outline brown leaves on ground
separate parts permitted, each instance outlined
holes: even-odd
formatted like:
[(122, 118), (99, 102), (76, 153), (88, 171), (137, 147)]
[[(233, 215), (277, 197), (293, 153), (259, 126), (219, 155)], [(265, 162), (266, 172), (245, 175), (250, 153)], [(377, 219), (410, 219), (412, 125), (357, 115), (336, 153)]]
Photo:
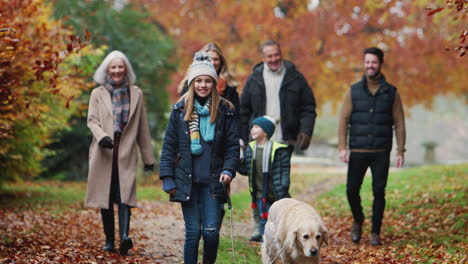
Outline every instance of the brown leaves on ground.
[[(328, 215), (323, 218), (331, 232), (330, 245), (322, 248), (322, 263), (330, 264), (341, 263), (396, 263), (400, 264), (413, 263), (465, 263), (468, 250), (466, 239), (467, 228), (465, 223), (468, 212), (468, 208), (451, 203), (441, 203), (441, 197), (432, 197), (424, 195), (418, 200), (409, 202), (404, 208), (412, 208), (403, 212), (398, 209), (386, 210), (381, 235), (384, 246), (373, 247), (369, 245), (371, 218), (366, 219), (363, 231), (363, 236), (358, 246), (351, 242), (349, 230), (353, 221), (351, 217), (339, 217), (332, 215)], [(450, 198), (450, 193), (446, 196)]]
[[(184, 235), (184, 225), (179, 204), (166, 202), (145, 201), (140, 203), (140, 208), (132, 210), (130, 235), (134, 241), (134, 248), (129, 251), (130, 255), (126, 257), (102, 251), (104, 238), (99, 210), (74, 208), (58, 214), (46, 206), (39, 209), (0, 209), (0, 263), (182, 263)], [(383, 246), (373, 247), (369, 245), (370, 227), (370, 218), (366, 219), (362, 240), (359, 245), (352, 243), (349, 237), (349, 229), (352, 221), (351, 217), (342, 217), (332, 208), (322, 208), (320, 213), (331, 233), (329, 245), (322, 248), (321, 252), (323, 264), (394, 263), (402, 264), (413, 263), (465, 263), (468, 250), (466, 239), (466, 217), (468, 209), (463, 202), (456, 202), (456, 194), (447, 192), (445, 196), (422, 195), (417, 199), (409, 201), (400, 208), (391, 208), (386, 210), (382, 232)], [(250, 228), (236, 228), (235, 233), (237, 242), (246, 242), (250, 234)], [(118, 247), (118, 224), (116, 211), (116, 247)], [(240, 221), (246, 226), (250, 226), (250, 217)], [(229, 223), (225, 219), (223, 235), (227, 237), (226, 231)], [(261, 263), (259, 255), (256, 263)], [(466, 200), (466, 194), (460, 201)]]
[[(180, 214), (180, 208), (174, 204), (155, 202), (142, 202), (140, 208), (132, 209), (130, 236), (134, 242), (134, 248), (129, 251), (129, 256), (121, 256), (116, 253), (109, 253), (101, 249), (104, 244), (104, 237), (99, 210), (86, 209), (78, 210), (71, 210), (61, 213), (55, 213), (42, 209), (38, 210), (4, 209), (0, 210), (0, 263), (181, 263), (183, 240), (184, 236), (183, 229), (183, 221)], [(115, 208), (116, 241), (115, 246), (119, 246), (117, 208)]]

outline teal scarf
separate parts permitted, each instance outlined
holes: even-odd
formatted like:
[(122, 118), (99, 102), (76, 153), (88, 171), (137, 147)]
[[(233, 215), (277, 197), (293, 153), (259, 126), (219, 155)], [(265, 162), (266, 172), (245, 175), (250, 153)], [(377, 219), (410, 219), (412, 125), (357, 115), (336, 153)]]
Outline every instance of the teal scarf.
[(200, 155), (202, 152), (202, 147), (200, 143), (200, 139), (198, 133), (198, 131), (206, 142), (212, 142), (214, 138), (215, 129), (216, 123), (210, 123), (210, 116), (209, 107), (211, 102), (211, 98), (209, 98), (203, 107), (196, 99), (194, 105), (194, 116), (196, 117), (189, 122), (191, 143), (191, 153), (195, 155)]

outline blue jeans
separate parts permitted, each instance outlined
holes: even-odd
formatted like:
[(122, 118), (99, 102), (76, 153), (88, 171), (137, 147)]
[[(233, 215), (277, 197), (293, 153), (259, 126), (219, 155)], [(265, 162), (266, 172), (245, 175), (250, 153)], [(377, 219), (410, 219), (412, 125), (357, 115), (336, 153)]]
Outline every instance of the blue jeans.
[[(262, 237), (263, 237), (264, 232), (266, 223), (268, 219), (264, 219), (262, 216), (262, 208), (263, 204), (262, 199), (257, 199), (256, 204), (257, 202), (257, 207), (260, 213), (260, 218), (261, 216), (260, 223), (260, 230)], [(270, 212), (269, 211), (272, 204), (272, 202), (267, 200), (266, 203), (266, 212)], [(261, 239), (263, 240), (263, 238)]]
[(191, 193), (192, 196), (190, 201), (186, 202), (182, 202), (182, 208), (186, 231), (184, 249), (184, 264), (196, 264), (198, 257), (198, 249), (200, 237), (203, 236), (203, 263), (215, 263), (219, 244), (219, 228), (221, 216), (220, 204), (217, 199), (211, 196), (210, 188), (209, 184), (193, 183)]

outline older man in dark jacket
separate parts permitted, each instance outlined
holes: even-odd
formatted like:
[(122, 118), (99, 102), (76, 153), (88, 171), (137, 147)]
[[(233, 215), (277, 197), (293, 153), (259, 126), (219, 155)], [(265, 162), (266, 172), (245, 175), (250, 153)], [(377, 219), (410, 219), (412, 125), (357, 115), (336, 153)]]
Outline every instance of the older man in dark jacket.
[(311, 88), (304, 77), (291, 62), (282, 59), (281, 49), (279, 44), (272, 40), (268, 40), (261, 47), (263, 61), (255, 66), (252, 73), (247, 80), (240, 99), (240, 115), (241, 137), (245, 144), (249, 138), (249, 125), (252, 120), (259, 116), (268, 115), (276, 119), (278, 129), (277, 129), (271, 140), (284, 142), (290, 145), (291, 152), (294, 145), (298, 145), (302, 151), (308, 149), (313, 132), (316, 115), (316, 105), (314, 96)]
[[(282, 55), (279, 43), (272, 40), (268, 40), (261, 46), (261, 50), (263, 61), (255, 66), (252, 73), (247, 80), (240, 99), (240, 120), (241, 146), (245, 146), (249, 141), (249, 133), (250, 123), (256, 118), (260, 116), (267, 115), (273, 117), (276, 121), (277, 128), (270, 140), (284, 142), (288, 144), (289, 153), (292, 154), (295, 144), (302, 150), (308, 149), (313, 132), (316, 115), (316, 105), (314, 96), (311, 88), (302, 74), (298, 71), (293, 63), (282, 59)], [(250, 240), (257, 241), (261, 240), (260, 227), (260, 216), (258, 210), (254, 209), (254, 214), (255, 226)]]

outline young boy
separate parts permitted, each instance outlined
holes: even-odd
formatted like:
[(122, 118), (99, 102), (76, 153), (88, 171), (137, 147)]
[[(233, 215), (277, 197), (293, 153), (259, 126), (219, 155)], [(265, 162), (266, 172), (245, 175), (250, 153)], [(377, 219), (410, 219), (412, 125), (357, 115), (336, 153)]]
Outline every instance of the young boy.
[(288, 150), (288, 145), (278, 142), (268, 140), (273, 135), (275, 128), (275, 121), (272, 117), (266, 116), (262, 116), (253, 120), (250, 132), (253, 141), (249, 143), (245, 151), (245, 156), (238, 169), (239, 173), (249, 176), (249, 188), (252, 199), (252, 207), (254, 210), (254, 221), (257, 221), (255, 215), (255, 210), (258, 209), (260, 216), (260, 222), (258, 226), (260, 235), (257, 237), (252, 237), (251, 240), (260, 241), (268, 218), (268, 212), (272, 203), (283, 198), (291, 197), (289, 193), (290, 179), (290, 154)]

